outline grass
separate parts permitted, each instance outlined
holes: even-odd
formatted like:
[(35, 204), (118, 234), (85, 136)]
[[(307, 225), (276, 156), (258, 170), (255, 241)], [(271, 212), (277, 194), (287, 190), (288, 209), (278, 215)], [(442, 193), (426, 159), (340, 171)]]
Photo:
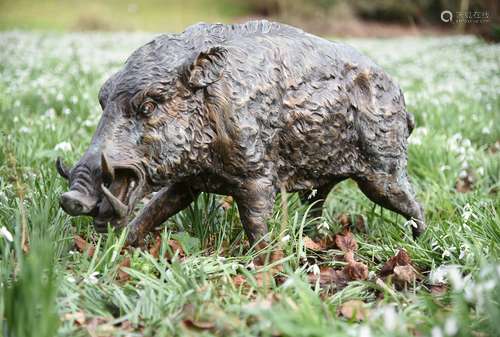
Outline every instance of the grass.
[[(96, 94), (104, 79), (120, 66), (130, 52), (153, 37), (147, 34), (0, 33), (0, 229), (0, 332), (5, 336), (228, 336), (494, 336), (498, 336), (500, 311), (500, 226), (499, 207), (500, 155), (498, 151), (500, 136), (500, 45), (489, 45), (473, 37), (433, 38), (347, 41), (371, 56), (400, 82), (410, 111), (416, 115), (417, 127), (410, 139), (409, 168), (419, 198), (425, 206), (429, 229), (417, 242), (411, 238), (409, 227), (400, 216), (376, 206), (364, 197), (352, 182), (342, 183), (330, 194), (321, 219), (307, 218), (308, 209), (294, 194), (288, 195), (288, 218), (281, 246), (284, 251), (282, 278), (287, 280), (263, 285), (251, 264), (256, 253), (247, 249), (235, 205), (222, 209), (222, 196), (203, 195), (188, 209), (169, 220), (162, 232), (159, 258), (148, 249), (121, 252), (125, 233), (95, 234), (88, 218), (70, 218), (58, 208), (58, 195), (68, 187), (56, 173), (53, 162), (58, 154), (73, 164), (86, 149), (100, 115)], [(340, 232), (339, 214), (364, 217), (363, 228), (353, 231), (359, 246), (355, 259), (364, 262), (370, 270), (368, 281), (352, 281), (345, 289), (324, 289), (306, 280), (316, 266), (343, 266), (337, 250), (315, 252), (304, 248), (304, 235), (315, 237)], [(382, 266), (400, 247), (406, 250), (423, 277), (403, 290), (397, 290), (390, 279), (382, 283), (377, 276)], [(362, 322), (338, 316), (338, 309), (348, 300), (362, 300), (369, 314)], [(92, 256), (74, 247), (74, 234), (82, 236), (96, 247)], [(284, 217), (278, 201), (269, 227), (278, 229)], [(439, 296), (430, 293), (433, 284), (441, 282), (447, 290)], [(173, 252), (168, 240), (182, 244), (186, 257)], [(237, 285), (235, 275), (245, 275), (248, 285)], [(130, 275), (124, 283), (116, 280), (124, 270)], [(467, 183), (457, 191), (456, 181), (474, 182), (470, 188)], [(129, 267), (119, 268), (127, 258)]]

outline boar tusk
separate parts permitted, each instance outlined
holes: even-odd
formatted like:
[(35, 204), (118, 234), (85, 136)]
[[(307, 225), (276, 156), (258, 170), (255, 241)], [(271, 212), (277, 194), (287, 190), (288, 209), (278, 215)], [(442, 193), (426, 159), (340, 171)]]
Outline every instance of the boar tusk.
[(114, 168), (110, 164), (104, 152), (102, 152), (101, 157), (102, 176), (105, 183), (110, 183), (114, 180), (115, 176)]
[(101, 184), (101, 187), (103, 192), (107, 198), (112, 207), (118, 216), (122, 218), (126, 216), (128, 212), (128, 206), (127, 206), (120, 200), (111, 193), (104, 185), (105, 184)]
[(59, 157), (57, 157), (56, 164), (56, 168), (58, 173), (64, 178), (68, 180), (69, 180), (69, 171), (67, 167), (64, 164), (61, 158)]

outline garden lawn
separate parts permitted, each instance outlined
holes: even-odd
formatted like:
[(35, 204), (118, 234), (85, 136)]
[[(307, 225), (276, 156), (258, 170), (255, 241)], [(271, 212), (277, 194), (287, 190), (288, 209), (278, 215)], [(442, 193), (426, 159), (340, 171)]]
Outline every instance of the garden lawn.
[[(6, 336), (186, 336), (200, 334), (206, 336), (494, 336), (500, 335), (500, 94), (500, 45), (491, 45), (471, 36), (347, 41), (370, 56), (396, 79), (404, 91), (408, 110), (415, 115), (417, 127), (409, 139), (409, 173), (426, 213), (428, 229), (418, 240), (412, 240), (409, 221), (370, 202), (350, 180), (336, 186), (328, 198), (321, 218), (307, 217), (308, 205), (302, 205), (295, 194), (287, 194), (287, 212), (277, 200), (273, 219), (268, 223), (275, 240), (271, 248), (284, 253), (275, 255), (266, 268), (253, 263), (256, 253), (249, 249), (239, 221), (236, 205), (222, 196), (202, 195), (191, 207), (169, 220), (158, 232), (160, 239), (151, 236), (143, 249), (123, 249), (124, 233), (95, 234), (89, 218), (68, 216), (59, 208), (58, 197), (68, 186), (56, 173), (54, 162), (57, 155), (74, 164), (87, 147), (101, 113), (96, 94), (106, 78), (116, 71), (132, 51), (154, 36), (135, 33), (75, 34), (2, 32), (0, 38), (0, 333)], [(358, 246), (353, 259), (369, 268), (367, 279), (339, 283), (330, 277), (347, 265), (340, 246), (324, 244), (341, 232), (351, 233)], [(402, 248), (411, 258), (410, 282), (400, 282), (402, 269), (381, 273), (383, 265)]]

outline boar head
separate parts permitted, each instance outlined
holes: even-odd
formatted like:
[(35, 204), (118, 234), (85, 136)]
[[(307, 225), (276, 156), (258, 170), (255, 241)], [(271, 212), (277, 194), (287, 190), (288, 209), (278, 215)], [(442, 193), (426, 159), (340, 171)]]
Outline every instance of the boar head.
[[(221, 121), (214, 123), (214, 119), (221, 119), (224, 101), (223, 95), (217, 95), (220, 86), (215, 84), (221, 78), (225, 63), (226, 48), (213, 47), (203, 52), (196, 52), (169, 48), (165, 42), (155, 40), (135, 51), (127, 61), (123, 69), (106, 81), (99, 93), (99, 100), (103, 113), (89, 147), (77, 164), (71, 169), (66, 168), (59, 158), (56, 163), (58, 173), (69, 181), (70, 190), (60, 196), (60, 205), (69, 215), (86, 215), (94, 217), (94, 224), (97, 231), (105, 231), (109, 223), (118, 228), (126, 224), (136, 205), (147, 193), (190, 176), (201, 170), (203, 165), (209, 165), (210, 147), (218, 130), (222, 132)], [(207, 99), (211, 91), (218, 98)], [(213, 117), (213, 110), (220, 113), (221, 117)]]

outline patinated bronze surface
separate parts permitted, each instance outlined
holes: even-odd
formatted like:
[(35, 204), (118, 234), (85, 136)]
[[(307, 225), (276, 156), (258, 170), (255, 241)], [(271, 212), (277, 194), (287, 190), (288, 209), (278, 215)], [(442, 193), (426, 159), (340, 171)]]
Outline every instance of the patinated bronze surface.
[[(324, 199), (334, 185), (347, 178), (355, 180), (364, 194), (377, 204), (415, 220), (414, 235), (419, 235), (425, 228), (422, 208), (416, 200), (407, 176), (407, 139), (414, 126), (413, 117), (406, 109), (402, 91), (379, 66), (349, 46), (325, 40), (290, 26), (266, 21), (252, 21), (242, 25), (195, 24), (182, 33), (161, 35), (132, 54), (122, 69), (107, 80), (98, 94), (103, 113), (88, 150), (70, 171), (58, 160), (57, 167), (60, 174), (69, 180), (70, 191), (61, 195), (61, 207), (71, 215), (89, 215), (95, 218), (96, 229), (103, 230), (109, 221), (116, 226), (128, 225), (130, 229), (129, 243), (134, 243), (147, 232), (190, 204), (201, 191), (233, 196), (237, 203), (242, 223), (250, 241), (255, 242), (267, 234), (266, 220), (270, 217), (276, 194), (283, 187), (289, 192), (318, 190), (312, 201)], [(127, 223), (137, 202), (152, 191), (159, 191), (131, 222)]]

